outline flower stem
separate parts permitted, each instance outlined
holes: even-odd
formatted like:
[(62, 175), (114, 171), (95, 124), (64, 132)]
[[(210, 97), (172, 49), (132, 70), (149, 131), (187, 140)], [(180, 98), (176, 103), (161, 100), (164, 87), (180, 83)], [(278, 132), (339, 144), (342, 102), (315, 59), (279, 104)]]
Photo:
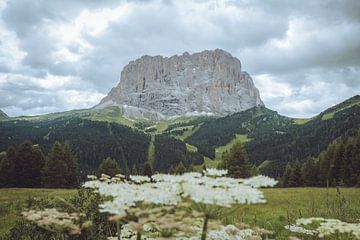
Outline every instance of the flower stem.
[(136, 240), (141, 240), (141, 234), (138, 230), (137, 235), (137, 236)]
[(117, 230), (117, 234), (118, 240), (121, 240), (121, 227), (119, 221), (117, 221), (116, 224)]
[(205, 214), (204, 219), (203, 227), (202, 231), (201, 240), (206, 240), (207, 230), (208, 226), (208, 222), (209, 218), (208, 214)]

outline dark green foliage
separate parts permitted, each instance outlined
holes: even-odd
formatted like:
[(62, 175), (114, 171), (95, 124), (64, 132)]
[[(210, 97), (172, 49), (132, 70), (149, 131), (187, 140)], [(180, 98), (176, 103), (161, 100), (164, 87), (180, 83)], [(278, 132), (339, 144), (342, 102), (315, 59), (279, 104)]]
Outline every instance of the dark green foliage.
[[(317, 158), (309, 158), (301, 166), (298, 160), (293, 167), (288, 163), (282, 178), (282, 186), (286, 187), (307, 186), (315, 186), (324, 187), (328, 185), (333, 186), (348, 186), (346, 187), (360, 186), (360, 131), (353, 136), (349, 136), (340, 138), (329, 145), (326, 150), (321, 153)], [(301, 170), (301, 178), (298, 173), (299, 167)]]
[(106, 174), (112, 177), (113, 177), (121, 172), (120, 167), (117, 161), (109, 157), (105, 159), (103, 159), (103, 160), (99, 166), (97, 173), (98, 177), (99, 176), (102, 174)]
[(67, 187), (67, 179), (66, 179), (68, 172), (68, 167), (66, 161), (67, 161), (63, 147), (59, 142), (55, 142), (53, 146), (50, 151), (45, 163), (42, 174), (42, 178), (43, 186), (46, 187), (60, 188)]
[(49, 151), (55, 141), (63, 142), (68, 141), (78, 160), (78, 170), (82, 179), (84, 179), (86, 175), (95, 173), (102, 159), (109, 157), (118, 160), (121, 168), (125, 170), (127, 165), (134, 165), (141, 166), (147, 159), (147, 153), (150, 137), (140, 132), (116, 123), (99, 122), (73, 117), (67, 116), (49, 120), (27, 121), (0, 121), (0, 152), (5, 150), (10, 146), (19, 144), (28, 138), (41, 146), (45, 153)]
[(181, 161), (174, 169), (174, 174), (184, 174), (186, 171), (186, 169), (183, 163)]
[(142, 169), (142, 175), (150, 177), (153, 175), (153, 171), (150, 163), (149, 162), (145, 162)]
[(44, 165), (45, 158), (39, 146), (37, 145), (33, 145), (31, 141), (25, 141), (19, 146), (17, 150), (13, 147), (9, 147), (8, 152), (2, 154), (0, 165), (0, 180), (1, 178), (0, 186), (5, 187), (41, 187), (41, 170)]
[(26, 141), (20, 145), (18, 149), (17, 154), (15, 165), (15, 174), (17, 181), (17, 186), (30, 187), (36, 187), (40, 186), (41, 172), (42, 168), (44, 165), (44, 157), (39, 146), (33, 146), (32, 141)]
[(225, 152), (223, 156), (224, 167), (229, 170), (228, 171), (228, 175), (235, 178), (246, 178), (251, 176), (252, 168), (251, 164), (249, 163), (246, 151), (243, 145), (239, 142), (238, 142), (231, 148), (229, 152)]
[(76, 187), (79, 185), (78, 170), (78, 166), (77, 159), (71, 148), (70, 144), (67, 140), (63, 145), (63, 149), (67, 165), (68, 170), (66, 178), (68, 187)]
[(293, 167), (291, 172), (290, 173), (287, 186), (290, 187), (297, 187), (302, 186), (303, 183), (302, 182), (301, 165), (299, 161), (297, 160), (295, 163), (294, 167)]
[(263, 171), (263, 173), (274, 177), (282, 175), (285, 169), (287, 162), (291, 162), (293, 164), (295, 159), (298, 159), (302, 162), (309, 157), (315, 157), (325, 150), (330, 143), (341, 136), (351, 135), (355, 131), (360, 128), (360, 105), (355, 105), (334, 114), (333, 118), (326, 120), (321, 120), (321, 115), (302, 125), (295, 125), (289, 126), (285, 133), (276, 133), (276, 132), (256, 138), (246, 144), (250, 160), (257, 165), (266, 160), (270, 160), (272, 162)]
[[(286, 164), (289, 162), (293, 164), (296, 159), (303, 163), (308, 157), (315, 157), (325, 150), (332, 141), (353, 131), (359, 129), (360, 125), (360, 107), (358, 103), (360, 99), (359, 95), (352, 98), (326, 111), (304, 124), (300, 125), (295, 124), (292, 119), (282, 116), (264, 107), (258, 107), (222, 118), (210, 120), (204, 123), (196, 132), (186, 139), (187, 142), (197, 147), (199, 152), (211, 158), (215, 158), (215, 148), (226, 144), (235, 138), (235, 134), (245, 134), (251, 140), (245, 144), (250, 162), (256, 165), (259, 165), (266, 160), (272, 162), (262, 169), (262, 173), (274, 177), (280, 176), (284, 173)], [(323, 115), (329, 113), (334, 113), (334, 117), (327, 119), (322, 119)], [(343, 169), (343, 174), (346, 174), (347, 169)]]
[(246, 111), (227, 116), (222, 118), (210, 120), (202, 124), (200, 128), (193, 134), (186, 139), (187, 142), (197, 147), (199, 152), (211, 158), (215, 158), (215, 148), (226, 144), (235, 138), (235, 134), (244, 134), (248, 135), (248, 138), (255, 138), (272, 132), (285, 130), (287, 126), (293, 124), (291, 119), (280, 115), (276, 112), (263, 107), (256, 107)]
[(157, 135), (154, 142), (155, 150), (155, 160), (153, 166), (153, 170), (161, 172), (169, 172), (171, 166), (175, 166), (181, 162), (183, 163), (186, 168), (193, 164), (198, 165), (202, 164), (204, 160), (202, 155), (196, 152), (192, 152), (188, 151), (185, 143), (184, 142), (168, 136), (166, 135)]

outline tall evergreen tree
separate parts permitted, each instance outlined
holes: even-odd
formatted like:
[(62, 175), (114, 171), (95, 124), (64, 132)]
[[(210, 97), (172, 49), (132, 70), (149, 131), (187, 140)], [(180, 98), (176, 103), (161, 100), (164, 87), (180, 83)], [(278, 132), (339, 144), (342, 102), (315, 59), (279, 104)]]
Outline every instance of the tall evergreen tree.
[(21, 187), (37, 187), (41, 186), (41, 170), (44, 165), (44, 156), (39, 146), (33, 146), (31, 141), (28, 140), (19, 145), (14, 166), (15, 173), (16, 179), (16, 186)]
[(183, 163), (184, 162), (179, 162), (181, 163), (178, 163), (174, 170), (174, 173), (177, 174), (184, 174), (186, 172), (186, 168)]
[(282, 187), (288, 187), (289, 185), (289, 179), (292, 174), (293, 170), (290, 163), (288, 162), (286, 166), (285, 171), (281, 180), (281, 183)]
[(251, 176), (251, 166), (248, 159), (246, 151), (243, 145), (239, 142), (235, 144), (234, 144), (230, 151), (228, 155), (225, 155), (225, 160), (224, 158), (226, 169), (227, 167), (228, 171), (229, 176), (236, 178), (246, 178)]
[(150, 163), (149, 162), (145, 162), (143, 166), (142, 173), (142, 175), (150, 177), (153, 175), (153, 171)]
[(339, 185), (341, 178), (341, 168), (343, 164), (346, 160), (345, 159), (345, 149), (344, 145), (340, 143), (336, 143), (336, 148), (333, 157), (332, 156), (332, 161), (330, 169), (329, 178), (331, 185), (334, 186)]
[(301, 165), (299, 161), (297, 160), (295, 163), (293, 170), (290, 175), (289, 177), (288, 186), (291, 187), (297, 187), (302, 186), (303, 182), (302, 183), (301, 170)]
[(76, 187), (79, 185), (78, 172), (78, 168), (77, 159), (70, 146), (70, 142), (66, 141), (63, 146), (63, 149), (66, 161), (68, 172), (66, 178), (68, 187)]
[(112, 177), (121, 172), (119, 165), (119, 163), (115, 160), (109, 157), (107, 158), (102, 160), (101, 164), (99, 165), (98, 172), (99, 177), (102, 174), (106, 174)]
[(42, 172), (43, 172), (42, 181), (43, 179), (43, 184), (45, 187), (60, 188), (67, 187), (67, 180), (66, 180), (68, 173), (68, 169), (66, 161), (66, 156), (63, 149), (62, 145), (58, 142), (56, 141), (52, 147), (50, 151), (46, 160), (45, 165)]
[(317, 177), (318, 173), (317, 168), (315, 161), (315, 159), (309, 158), (304, 163), (301, 168), (301, 172), (302, 186), (315, 186), (317, 183)]

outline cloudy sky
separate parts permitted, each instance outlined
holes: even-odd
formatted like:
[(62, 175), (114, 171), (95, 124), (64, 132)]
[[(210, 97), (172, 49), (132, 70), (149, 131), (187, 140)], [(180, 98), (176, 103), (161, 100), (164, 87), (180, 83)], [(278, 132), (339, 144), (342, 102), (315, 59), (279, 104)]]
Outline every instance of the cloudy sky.
[(360, 94), (360, 0), (305, 0), (301, 1), (273, 0), (266, 1), (258, 0), (142, 0), (0, 0), (0, 108), (11, 116), (39, 114), (94, 106), (117, 84), (122, 67), (132, 60), (146, 54), (169, 56), (187, 51), (191, 53), (208, 49), (222, 48), (241, 60), (243, 69), (251, 74), (264, 102), (268, 107), (288, 116), (299, 117), (307, 117), (318, 113), (327, 108), (356, 94)]

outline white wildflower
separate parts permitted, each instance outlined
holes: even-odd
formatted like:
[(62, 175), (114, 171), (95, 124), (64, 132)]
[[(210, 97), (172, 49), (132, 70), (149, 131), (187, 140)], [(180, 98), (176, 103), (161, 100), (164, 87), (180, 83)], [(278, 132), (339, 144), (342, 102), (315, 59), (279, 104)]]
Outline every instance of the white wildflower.
[(252, 178), (242, 180), (242, 182), (243, 184), (251, 186), (256, 188), (267, 187), (272, 187), (274, 186), (279, 182), (274, 179), (270, 178), (266, 176), (261, 175), (257, 175), (259, 176), (251, 177)]
[(229, 172), (226, 170), (221, 170), (213, 168), (208, 168), (202, 172), (204, 173), (204, 174), (208, 176), (219, 177), (224, 176)]
[(150, 182), (150, 178), (146, 176), (132, 175), (130, 175), (131, 182), (132, 181), (136, 183), (141, 183)]

